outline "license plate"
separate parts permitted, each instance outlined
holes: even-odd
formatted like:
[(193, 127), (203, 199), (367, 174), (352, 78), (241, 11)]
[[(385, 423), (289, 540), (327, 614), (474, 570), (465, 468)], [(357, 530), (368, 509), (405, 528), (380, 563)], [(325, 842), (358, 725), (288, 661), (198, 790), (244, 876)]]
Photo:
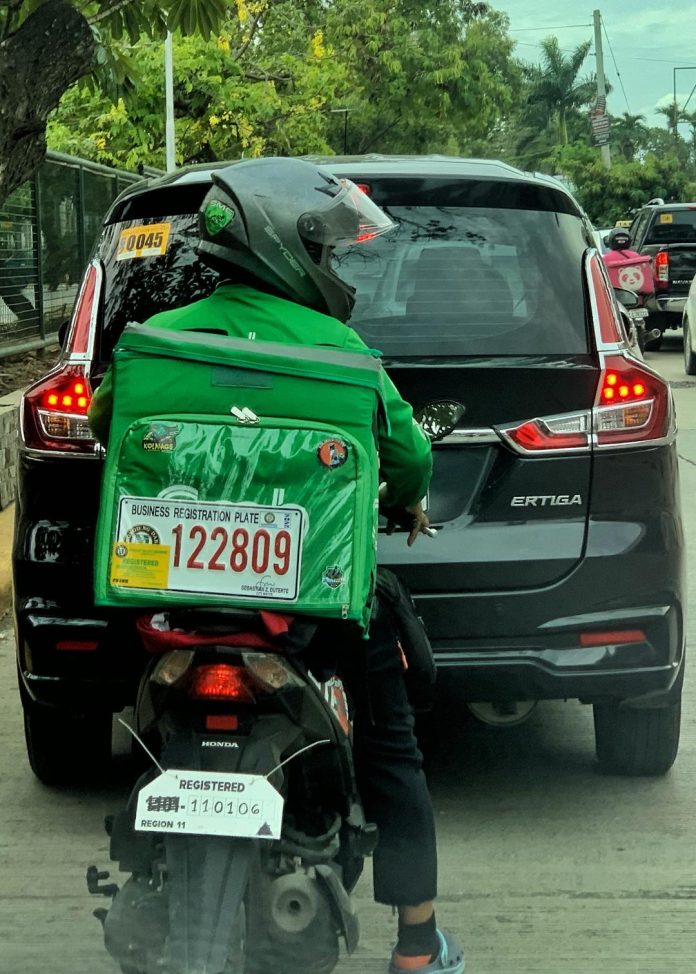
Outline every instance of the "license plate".
[(116, 539), (112, 551), (110, 579), (112, 586), (130, 589), (153, 589), (230, 598), (294, 602), (298, 596), (305, 511), (299, 507), (176, 501), (137, 497), (124, 497), (120, 500)]
[(227, 836), (231, 837), (279, 839), (281, 835), (284, 801), (282, 795), (262, 776), (237, 773), (206, 772), (171, 769), (160, 775), (141, 789), (138, 796), (135, 823), (136, 831)]
[(629, 317), (634, 320), (642, 320), (648, 317), (649, 313), (647, 309), (643, 308), (633, 309), (629, 310)]

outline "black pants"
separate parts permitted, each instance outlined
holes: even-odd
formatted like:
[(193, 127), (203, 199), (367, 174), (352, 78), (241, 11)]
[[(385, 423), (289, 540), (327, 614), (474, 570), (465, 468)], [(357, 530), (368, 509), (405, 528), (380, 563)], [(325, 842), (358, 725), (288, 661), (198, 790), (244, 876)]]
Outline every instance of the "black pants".
[(373, 620), (369, 641), (342, 653), (343, 661), (339, 670), (353, 704), (355, 764), (359, 787), (367, 820), (376, 824), (379, 830), (379, 843), (374, 856), (374, 894), (377, 902), (397, 906), (416, 905), (435, 898), (437, 883), (437, 857), (435, 828), (431, 799), (423, 770), (423, 762), (414, 733), (414, 714), (407, 695), (402, 657), (394, 635), (385, 620)]

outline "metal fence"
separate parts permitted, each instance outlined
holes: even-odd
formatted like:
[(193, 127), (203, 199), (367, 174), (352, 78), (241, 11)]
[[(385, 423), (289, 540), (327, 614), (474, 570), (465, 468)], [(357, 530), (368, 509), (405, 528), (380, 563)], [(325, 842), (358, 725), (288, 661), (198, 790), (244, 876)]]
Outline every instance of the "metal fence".
[(55, 342), (59, 327), (70, 315), (82, 274), (107, 209), (119, 193), (130, 184), (142, 179), (141, 175), (114, 169), (77, 158), (49, 152), (46, 161), (35, 176), (13, 193), (0, 209), (0, 357), (42, 347)]

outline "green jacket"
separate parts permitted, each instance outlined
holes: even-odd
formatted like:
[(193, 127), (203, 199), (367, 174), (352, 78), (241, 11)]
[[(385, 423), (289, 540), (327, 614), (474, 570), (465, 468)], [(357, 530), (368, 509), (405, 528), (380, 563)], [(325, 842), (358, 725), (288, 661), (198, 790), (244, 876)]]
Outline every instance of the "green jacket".
[[(367, 348), (354, 330), (335, 319), (281, 298), (264, 293), (243, 285), (221, 284), (211, 296), (184, 307), (156, 314), (145, 323), (149, 326), (173, 330), (222, 330), (230, 337), (301, 345), (334, 346), (348, 351)], [(414, 419), (411, 406), (403, 400), (391, 380), (384, 375), (385, 403), (391, 428), (389, 435), (382, 433), (379, 440), (380, 468), (389, 488), (388, 499), (391, 504), (409, 506), (423, 498), (428, 488), (432, 470), (431, 443)], [(110, 369), (94, 396), (89, 413), (89, 424), (100, 442), (106, 443), (111, 419), (113, 390)]]

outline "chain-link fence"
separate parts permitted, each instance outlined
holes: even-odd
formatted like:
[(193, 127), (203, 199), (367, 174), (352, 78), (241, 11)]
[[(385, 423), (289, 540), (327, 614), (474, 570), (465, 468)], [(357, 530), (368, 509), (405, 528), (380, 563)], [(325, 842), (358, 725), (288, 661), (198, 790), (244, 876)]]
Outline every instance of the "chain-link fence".
[(100, 229), (102, 219), (111, 203), (122, 190), (143, 176), (110, 168), (84, 160), (49, 152), (46, 161), (36, 175), (13, 194), (0, 209), (0, 356), (42, 347), (55, 341), (59, 327), (70, 315), (83, 270)]

